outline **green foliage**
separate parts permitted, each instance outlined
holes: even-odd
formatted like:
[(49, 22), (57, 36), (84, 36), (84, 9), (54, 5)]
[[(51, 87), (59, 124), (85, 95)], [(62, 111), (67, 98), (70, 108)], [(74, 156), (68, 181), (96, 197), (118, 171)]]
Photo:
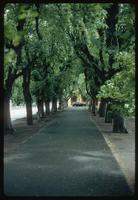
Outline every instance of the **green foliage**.
[(16, 106), (23, 105), (24, 104), (24, 100), (22, 88), (22, 77), (18, 77), (20, 78), (16, 79), (13, 89), (12, 94), (12, 99), (11, 97), (12, 103), (12, 104)]
[[(126, 114), (134, 114), (134, 103), (135, 93), (134, 89), (135, 85), (135, 57), (134, 53), (135, 43), (135, 32), (134, 28), (135, 18), (133, 5), (127, 4), (119, 4), (119, 12), (116, 16), (118, 20), (115, 26), (115, 33), (113, 34), (117, 39), (117, 45), (107, 45), (107, 38), (112, 35), (107, 24), (108, 14), (108, 10), (113, 5), (112, 3), (74, 4), (67, 3), (57, 4), (39, 4), (39, 12), (38, 12), (35, 4), (7, 4), (5, 7), (4, 24), (5, 42), (5, 53), (4, 57), (5, 67), (5, 80), (6, 80), (9, 67), (12, 66), (13, 70), (20, 72), (29, 62), (29, 66), (31, 69), (31, 84), (30, 82), (31, 93), (34, 99), (40, 98), (44, 100), (46, 99), (59, 98), (63, 97), (67, 99), (74, 93), (86, 96), (95, 97), (98, 93), (98, 97), (109, 98), (109, 97), (120, 102), (116, 107)], [(8, 46), (12, 45), (16, 47), (20, 46), (23, 41), (23, 45), (19, 64), (17, 65), (17, 55), (13, 48)], [(17, 100), (17, 92), (19, 89), (16, 85), (13, 91), (13, 99), (17, 102), (22, 100)], [(18, 31), (17, 24), (25, 19), (25, 24), (22, 31)], [(120, 71), (113, 76), (109, 76), (113, 70), (119, 69)], [(38, 21), (36, 25), (36, 17)], [(112, 36), (111, 40), (115, 39)], [(21, 82), (18, 82), (20, 87)]]
[(106, 81), (106, 82), (102, 87), (101, 85), (101, 89), (98, 95), (98, 97), (103, 98), (109, 98), (109, 97), (118, 101), (119, 102), (121, 102), (119, 104), (115, 104), (114, 108), (115, 108), (126, 115), (134, 115), (135, 113), (135, 56), (134, 52), (120, 52), (120, 54), (118, 56), (118, 60), (119, 64), (123, 66), (123, 70), (115, 75), (111, 80)]
[(5, 51), (4, 60), (4, 64), (6, 65), (10, 64), (14, 64), (15, 65), (17, 55), (16, 57), (16, 55), (14, 51), (15, 50), (9, 49), (6, 53)]

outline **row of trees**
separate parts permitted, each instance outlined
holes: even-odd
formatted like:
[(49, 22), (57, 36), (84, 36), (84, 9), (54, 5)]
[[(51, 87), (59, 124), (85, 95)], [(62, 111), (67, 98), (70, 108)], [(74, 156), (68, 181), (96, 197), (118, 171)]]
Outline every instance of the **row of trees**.
[[(4, 101), (5, 107), (5, 128), (12, 131), (12, 126), (10, 118), (10, 108), (9, 103), (11, 98), (17, 102), (25, 101), (27, 112), (27, 121), (28, 125), (33, 124), (32, 109), (32, 99), (37, 103), (38, 111), (42, 116), (50, 114), (49, 103), (52, 102), (52, 112), (57, 112), (57, 99), (59, 102), (59, 109), (62, 109), (67, 101), (75, 91), (79, 91), (83, 96), (87, 96), (90, 102), (90, 109), (92, 113), (96, 114), (96, 102), (99, 97), (101, 101), (99, 112), (100, 117), (105, 116), (107, 105), (112, 102), (114, 109), (118, 109), (118, 111), (127, 114), (134, 114), (134, 89), (135, 79), (134, 75), (135, 65), (135, 57), (134, 53), (135, 43), (134, 26), (135, 18), (133, 5), (129, 4), (95, 3), (91, 4), (6, 4), (4, 17), (5, 41), (5, 65), (4, 69), (5, 85), (5, 97)], [(44, 112), (44, 103), (46, 108)]]

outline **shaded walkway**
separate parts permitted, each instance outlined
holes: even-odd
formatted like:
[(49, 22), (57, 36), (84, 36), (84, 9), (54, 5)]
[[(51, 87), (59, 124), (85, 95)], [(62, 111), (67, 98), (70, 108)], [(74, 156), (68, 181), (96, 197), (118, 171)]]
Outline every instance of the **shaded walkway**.
[(110, 196), (131, 195), (131, 193), (120, 169), (110, 150), (106, 144), (104, 138), (95, 126), (90, 120), (88, 112), (82, 108), (72, 108), (59, 114), (57, 118), (47, 126), (41, 129), (39, 133), (34, 136), (15, 150), (5, 156), (5, 195), (22, 196)]

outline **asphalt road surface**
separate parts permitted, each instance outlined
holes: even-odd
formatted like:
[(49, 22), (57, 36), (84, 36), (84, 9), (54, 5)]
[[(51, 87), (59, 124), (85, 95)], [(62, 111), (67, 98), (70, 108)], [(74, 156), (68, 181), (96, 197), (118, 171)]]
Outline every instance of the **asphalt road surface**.
[(5, 155), (4, 166), (4, 193), (8, 196), (128, 196), (132, 195), (120, 168), (105, 141), (102, 135), (92, 122), (90, 120), (90, 116), (85, 108), (71, 108), (59, 114), (52, 122), (51, 122), (40, 130), (40, 131), (27, 141), (16, 148), (16, 149)]

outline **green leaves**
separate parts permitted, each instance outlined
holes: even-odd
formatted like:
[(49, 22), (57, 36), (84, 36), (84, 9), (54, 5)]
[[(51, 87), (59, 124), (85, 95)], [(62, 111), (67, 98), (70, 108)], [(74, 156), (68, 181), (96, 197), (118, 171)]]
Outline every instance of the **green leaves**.
[(101, 87), (98, 95), (97, 96), (97, 97), (102, 98), (106, 98), (110, 97), (111, 98), (119, 101), (123, 103), (120, 106), (116, 105), (115, 108), (120, 110), (119, 111), (126, 115), (134, 115), (135, 113), (135, 56), (134, 52), (128, 52), (124, 51), (119, 53), (117, 61), (122, 66), (123, 70), (115, 75), (111, 80), (106, 81), (106, 83), (102, 86)]
[(22, 77), (18, 78), (15, 82), (12, 93), (12, 98), (11, 98), (13, 105), (17, 105), (18, 106), (23, 104), (24, 103), (24, 99), (22, 89)]
[[(35, 57), (35, 62), (30, 64), (32, 71), (31, 89), (34, 96), (41, 95), (44, 99), (50, 95), (51, 99), (53, 95), (59, 97), (61, 94), (67, 97), (73, 92), (80, 93), (86, 96), (86, 84), (90, 95), (95, 95), (99, 92), (98, 96), (106, 98), (109, 97), (122, 101), (126, 100), (126, 104), (122, 104), (122, 108), (128, 109), (128, 113), (133, 113), (134, 109), (135, 63), (135, 56), (134, 52), (135, 44), (135, 38), (134, 27), (135, 19), (133, 6), (126, 4), (119, 4), (119, 12), (116, 17), (117, 21), (113, 25), (113, 34), (109, 29), (109, 23), (106, 22), (111, 20), (112, 14), (109, 16), (109, 9), (114, 4), (110, 3), (76, 4), (65, 3), (67, 4), (40, 4), (39, 13), (37, 12), (35, 4), (9, 4), (5, 8), (5, 15), (4, 30), (6, 47), (5, 50), (5, 71), (7, 72), (8, 67), (11, 63), (17, 70), (24, 66), (24, 64), (28, 63), (28, 57), (32, 60)], [(20, 60), (20, 66), (15, 66), (16, 60), (16, 55), (13, 49), (17, 49), (23, 42), (28, 51), (28, 56), (27, 56), (22, 48)], [(36, 18), (39, 17), (38, 23), (40, 35), (42, 36), (42, 40), (38, 40), (38, 32), (36, 26)], [(18, 31), (18, 25), (22, 26), (23, 20), (25, 23), (22, 31)], [(120, 72), (115, 75), (115, 74), (119, 68)]]
[(17, 57), (14, 51), (15, 50), (10, 49), (9, 51), (5, 53), (4, 58), (4, 65), (9, 65), (10, 64), (14, 65), (16, 62), (16, 57)]
[(27, 13), (23, 13), (19, 15), (18, 18), (20, 20), (22, 20), (26, 18), (27, 17)]
[(26, 13), (26, 11), (20, 14), (19, 13), (18, 19), (21, 20), (25, 19), (26, 18), (34, 18), (38, 16), (39, 15), (37, 11), (28, 10)]

